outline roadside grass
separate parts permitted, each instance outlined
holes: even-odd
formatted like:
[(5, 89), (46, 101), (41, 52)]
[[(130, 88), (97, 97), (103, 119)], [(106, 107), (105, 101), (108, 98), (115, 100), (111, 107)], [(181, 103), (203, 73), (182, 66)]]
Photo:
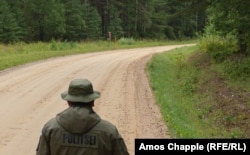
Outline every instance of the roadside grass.
[[(244, 136), (244, 131), (247, 133), (249, 123), (245, 122), (246, 126), (237, 126), (239, 122), (240, 118), (248, 118), (248, 113), (240, 111), (237, 116), (226, 111), (232, 111), (231, 107), (225, 110), (220, 106), (219, 102), (224, 103), (223, 99), (219, 98), (215, 93), (220, 94), (221, 90), (225, 91), (227, 87), (221, 84), (220, 78), (217, 75), (217, 71), (219, 67), (212, 64), (207, 59), (203, 57), (197, 46), (193, 46), (191, 47), (183, 47), (170, 51), (154, 55), (151, 60), (147, 65), (147, 70), (149, 74), (151, 86), (155, 96), (156, 100), (160, 107), (163, 116), (170, 131), (172, 137), (185, 138), (229, 138), (250, 137), (246, 133)], [(235, 85), (235, 82), (231, 81), (230, 85)], [(245, 81), (238, 81), (238, 83), (245, 83)]]
[(179, 48), (168, 52), (154, 55), (151, 61), (147, 64), (147, 68), (150, 73), (150, 80), (151, 86), (164, 118), (171, 133), (173, 137), (193, 138), (198, 137), (208, 137), (207, 132), (204, 132), (204, 130), (211, 129), (209, 123), (210, 122), (203, 122), (199, 121), (199, 110), (197, 107), (198, 102), (197, 98), (193, 93), (195, 90), (195, 86), (193, 82), (196, 71), (191, 67), (185, 65), (186, 57), (191, 54), (196, 50), (196, 47), (187, 47), (183, 48)]
[(132, 45), (130, 39), (123, 38), (122, 43), (118, 41), (114, 42), (104, 41), (97, 41), (93, 42), (89, 41), (83, 42), (61, 42), (53, 40), (47, 43), (41, 42), (31, 43), (27, 44), (22, 42), (17, 43), (8, 45), (0, 44), (0, 71), (11, 67), (22, 65), (27, 63), (59, 56), (63, 56), (91, 52), (95, 52), (107, 50), (123, 49), (132, 48), (143, 47), (156, 46), (176, 44), (194, 43), (197, 40), (175, 41), (170, 41), (148, 40), (135, 40)]

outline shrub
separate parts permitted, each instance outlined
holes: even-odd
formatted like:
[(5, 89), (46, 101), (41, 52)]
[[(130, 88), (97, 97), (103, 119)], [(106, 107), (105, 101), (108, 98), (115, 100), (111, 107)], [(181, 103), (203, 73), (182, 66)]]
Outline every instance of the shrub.
[(221, 62), (225, 60), (233, 53), (237, 51), (238, 51), (239, 48), (238, 43), (234, 35), (227, 35), (226, 37), (222, 37), (215, 35), (206, 35), (208, 36), (201, 37), (201, 38), (198, 44), (199, 48), (203, 51), (207, 53), (217, 62)]
[(135, 44), (135, 40), (132, 38), (123, 38), (125, 37), (121, 38), (118, 40), (119, 45), (120, 44), (130, 45)]

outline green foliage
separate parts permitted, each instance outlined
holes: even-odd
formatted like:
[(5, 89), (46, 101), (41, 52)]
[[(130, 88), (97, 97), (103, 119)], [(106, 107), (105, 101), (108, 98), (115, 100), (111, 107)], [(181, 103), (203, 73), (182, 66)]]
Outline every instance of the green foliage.
[(72, 41), (81, 41), (82, 38), (81, 37), (83, 36), (86, 29), (86, 24), (84, 18), (83, 20), (83, 15), (81, 9), (81, 4), (79, 0), (72, 0), (64, 3), (65, 9), (65, 16), (66, 32), (64, 38), (64, 39)]
[[(5, 43), (21, 41), (27, 42), (40, 41), (50, 42), (52, 39), (66, 41), (98, 40), (107, 38), (108, 32), (112, 33), (112, 40), (117, 40), (122, 37), (131, 38), (170, 39), (180, 39), (191, 38), (195, 36), (195, 31), (201, 31), (204, 27), (199, 21), (205, 20), (206, 16), (200, 11), (204, 11), (205, 7), (200, 8), (195, 6), (205, 6), (203, 2), (197, 2), (196, 0), (186, 1), (173, 0), (171, 1), (157, 0), (153, 1), (149, 0), (133, 0), (121, 1), (111, 0), (105, 1), (75, 0), (49, 0), (45, 1), (29, 0), (0, 0), (0, 41)], [(193, 17), (198, 14), (198, 18)], [(195, 7), (195, 9), (191, 9), (189, 8)]]
[(239, 47), (238, 51), (242, 53), (245, 53), (250, 52), (249, 39), (250, 41), (250, 29), (249, 31), (250, 24), (250, 20), (249, 16), (250, 16), (249, 6), (250, 4), (248, 0), (234, 0), (220, 1), (216, 0), (218, 1), (211, 1), (211, 5), (209, 7), (207, 12), (208, 14), (209, 24), (213, 25), (214, 30), (215, 32), (219, 32), (222, 36), (226, 36), (228, 34), (234, 33), (236, 38), (239, 43)]
[(16, 33), (17, 39), (16, 41), (20, 41), (24, 40), (27, 35), (27, 25), (25, 19), (25, 12), (23, 11), (25, 7), (25, 6), (21, 0), (8, 0), (7, 2), (9, 3), (10, 7), (10, 11), (14, 14), (16, 22), (18, 26), (14, 31)]
[(56, 41), (53, 39), (51, 42), (51, 50), (58, 50), (58, 46)]
[(142, 35), (148, 38), (152, 37), (153, 38), (157, 38), (162, 39), (169, 38), (168, 33), (166, 37), (165, 31), (167, 31), (166, 28), (168, 27), (167, 22), (166, 2), (163, 0), (154, 0), (156, 1), (151, 1), (150, 3), (152, 7), (149, 11), (152, 18), (149, 18), (147, 21), (147, 25), (144, 29), (148, 31), (142, 32), (140, 33), (144, 34)]
[(119, 38), (123, 35), (124, 31), (123, 33), (123, 29), (121, 25), (121, 19), (119, 17), (120, 13), (117, 8), (116, 8), (113, 6), (111, 6), (110, 9), (110, 15), (109, 20), (110, 18), (110, 24), (108, 29), (110, 33), (111, 32), (112, 36), (111, 40), (113, 37), (114, 39)]
[(50, 8), (49, 14), (45, 16), (44, 21), (45, 19), (45, 26), (44, 24), (45, 33), (44, 31), (45, 36), (45, 40), (48, 41), (49, 41), (53, 38), (58, 39), (56, 40), (62, 39), (66, 32), (65, 18), (64, 16), (65, 12), (64, 7), (62, 4), (58, 3), (58, 1), (51, 1), (49, 10)]
[(135, 44), (135, 40), (132, 38), (120, 38), (118, 41), (119, 44), (126, 45), (131, 45)]
[(82, 12), (83, 18), (85, 21), (86, 25), (86, 29), (83, 36), (83, 39), (98, 40), (100, 39), (101, 33), (101, 18), (97, 11), (97, 9), (91, 6), (90, 5), (87, 1), (86, 3), (82, 4)]
[(60, 42), (53, 39), (50, 43), (51, 44), (50, 48), (52, 51), (63, 50), (69, 50), (76, 49), (78, 46), (76, 42), (71, 42), (73, 41), (67, 42)]
[(63, 35), (64, 35), (66, 31), (64, 14), (65, 14), (64, 6), (61, 4), (59, 0), (52, 0), (44, 1), (30, 0), (24, 5), (28, 5), (25, 14), (26, 18), (26, 22), (28, 26), (28, 41), (49, 41), (53, 38), (57, 39), (61, 39)]
[(238, 50), (239, 46), (237, 41), (233, 35), (227, 35), (226, 37), (222, 37), (217, 35), (208, 35), (200, 38), (200, 40), (198, 44), (200, 49), (205, 52), (209, 54), (216, 62), (221, 62), (225, 60), (231, 55)]
[[(165, 34), (168, 39), (176, 39), (191, 38), (195, 37), (195, 34), (199, 32), (203, 32), (203, 29), (205, 25), (206, 16), (205, 12), (207, 5), (206, 1), (181, 1), (181, 4), (179, 0), (173, 0), (169, 1), (165, 1), (165, 5), (161, 6), (166, 8), (164, 9), (167, 23), (165, 24), (166, 28)], [(161, 5), (162, 3), (158, 4)]]
[(8, 3), (4, 0), (0, 0), (0, 42), (6, 43), (10, 43), (14, 42), (19, 41), (20, 37), (18, 34), (20, 28), (18, 24), (14, 13), (10, 11), (12, 10), (11, 9)]
[(235, 80), (240, 79), (244, 80), (248, 80), (250, 76), (250, 59), (248, 56), (247, 58), (239, 59), (235, 61), (228, 60), (223, 63), (224, 69), (223, 67), (224, 71), (224, 74), (229, 77)]

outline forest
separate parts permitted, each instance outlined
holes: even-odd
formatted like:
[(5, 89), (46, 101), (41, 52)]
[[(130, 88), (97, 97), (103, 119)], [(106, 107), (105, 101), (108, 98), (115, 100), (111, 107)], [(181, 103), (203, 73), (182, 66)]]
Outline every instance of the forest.
[(250, 0), (229, 0), (225, 1), (219, 0), (0, 0), (0, 43), (13, 43), (21, 41), (26, 42), (34, 42), (38, 41), (47, 42), (52, 40), (67, 41), (104, 40), (110, 39), (115, 40), (122, 37), (140, 39), (156, 39), (177, 40), (193, 38), (202, 35), (218, 35), (224, 37), (229, 35), (236, 39), (240, 47), (240, 52), (247, 53), (249, 47), (250, 33), (250, 13), (249, 8), (250, 4)]
[(206, 16), (205, 12), (207, 5), (207, 1), (197, 1), (191, 0), (187, 1), (175, 0), (93, 0), (21, 0), (0, 0), (0, 30), (1, 34), (0, 39), (1, 42), (10, 42), (22, 40), (27, 42), (34, 41), (50, 41), (51, 39), (70, 40), (74, 41), (103, 39), (107, 39), (109, 31), (116, 38), (124, 37), (143, 38), (178, 39), (194, 37), (197, 32), (203, 31), (206, 21)]

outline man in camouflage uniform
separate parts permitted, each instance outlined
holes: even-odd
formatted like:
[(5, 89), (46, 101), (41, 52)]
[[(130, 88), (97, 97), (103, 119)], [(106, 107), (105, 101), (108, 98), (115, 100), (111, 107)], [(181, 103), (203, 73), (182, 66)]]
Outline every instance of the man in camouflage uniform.
[(100, 93), (98, 91), (94, 91), (92, 84), (89, 80), (85, 79), (76, 79), (71, 81), (67, 92), (61, 93), (61, 97), (68, 102), (69, 108), (57, 114), (55, 118), (53, 118), (46, 123), (43, 128), (36, 151), (36, 155), (129, 155), (125, 142), (114, 125), (107, 121), (101, 119), (99, 115), (95, 113), (92, 107), (94, 106), (94, 100), (100, 97)]

